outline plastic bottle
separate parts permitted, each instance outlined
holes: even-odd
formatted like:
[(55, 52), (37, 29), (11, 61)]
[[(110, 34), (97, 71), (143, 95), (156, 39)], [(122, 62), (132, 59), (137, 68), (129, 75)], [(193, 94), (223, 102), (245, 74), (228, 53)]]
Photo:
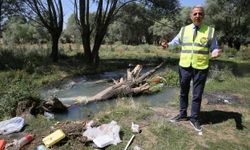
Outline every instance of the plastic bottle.
[(16, 144), (16, 148), (19, 149), (23, 147), (25, 145), (33, 140), (33, 138), (30, 134), (26, 134), (25, 136), (18, 140)]
[(51, 150), (47, 148), (47, 147), (43, 145), (39, 145), (37, 148), (37, 150)]
[(4, 150), (5, 148), (5, 146), (7, 142), (4, 140), (0, 140), (0, 150)]
[(44, 114), (45, 117), (49, 120), (50, 120), (54, 119), (54, 114), (50, 113), (45, 111)]

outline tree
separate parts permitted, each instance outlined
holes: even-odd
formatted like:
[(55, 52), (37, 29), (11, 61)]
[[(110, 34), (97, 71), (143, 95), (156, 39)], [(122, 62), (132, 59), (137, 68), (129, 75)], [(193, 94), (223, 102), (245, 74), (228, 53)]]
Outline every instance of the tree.
[(21, 14), (19, 13), (25, 10), (23, 6), (23, 1), (21, 0), (0, 0), (0, 38), (2, 37), (2, 33), (3, 29), (6, 24), (6, 21), (7, 23), (9, 17), (17, 15)]
[(30, 43), (28, 42), (35, 43), (40, 43), (43, 41), (47, 41), (48, 39), (47, 33), (45, 29), (44, 28), (39, 26), (35, 27), (32, 25), (30, 25), (35, 23), (30, 20), (27, 21), (27, 19), (23, 17), (11, 17), (6, 25), (6, 27), (3, 33), (3, 39), (5, 43), (9, 44), (13, 44), (18, 43), (16, 44)]
[(207, 8), (206, 13), (207, 11), (208, 20), (210, 23), (215, 25), (215, 27), (218, 32), (218, 36), (221, 42), (226, 43), (227, 43), (229, 47), (233, 47), (239, 50), (241, 45), (247, 42), (247, 38), (249, 37), (250, 29), (250, 11), (249, 13), (250, 5), (250, 1), (246, 0), (216, 0), (210, 1), (212, 0), (208, 0), (206, 1), (207, 5)]
[(174, 36), (176, 36), (179, 31), (181, 27), (191, 23), (190, 15), (191, 9), (190, 7), (182, 7), (180, 11), (178, 11), (171, 17), (164, 17), (160, 20), (154, 23), (149, 29), (151, 31), (155, 38), (155, 43), (159, 43), (161, 41), (158, 41), (162, 38), (169, 40), (174, 38)]
[(58, 58), (58, 45), (59, 39), (61, 35), (63, 27), (63, 9), (61, 0), (26, 0), (27, 2), (26, 1), (27, 6), (31, 9), (31, 11), (33, 14), (33, 19), (35, 20), (34, 18), (38, 17), (40, 21), (38, 23), (45, 27), (48, 31), (51, 37), (52, 46), (52, 50), (51, 55), (50, 55), (54, 62), (57, 62)]
[(27, 42), (29, 39), (30, 41), (29, 26), (27, 23), (27, 20), (25, 18), (13, 17), (11, 18), (10, 18), (7, 24), (7, 26), (4, 32), (3, 31), (4, 42), (9, 44), (13, 44), (15, 43), (19, 44)]
[(75, 15), (73, 14), (72, 13), (68, 19), (67, 24), (67, 25), (66, 29), (63, 32), (63, 36), (66, 43), (74, 43), (80, 41), (81, 41), (81, 36), (78, 29), (79, 28), (77, 24), (75, 19)]
[[(101, 0), (94, 0), (93, 2), (97, 5), (96, 9), (93, 23), (90, 22), (90, 4), (91, 4), (90, 0), (75, 0), (75, 12), (77, 21), (80, 27), (80, 30), (82, 38), (82, 42), (84, 49), (84, 53), (86, 60), (89, 64), (94, 64), (97, 66), (99, 63), (99, 49), (107, 32), (108, 27), (114, 20), (116, 15), (122, 7), (132, 2), (140, 1), (138, 0), (105, 0), (107, 1)], [(158, 7), (157, 11), (161, 11), (163, 14), (167, 15), (178, 7), (178, 1), (174, 0), (148, 0), (143, 4), (148, 8), (153, 8)], [(93, 33), (94, 35), (93, 44), (91, 44), (91, 37)]]
[(129, 44), (136, 45), (140, 44), (144, 42), (150, 43), (151, 39), (148, 29), (154, 22), (152, 20), (146, 19), (145, 19), (147, 16), (147, 12), (146, 8), (139, 4), (135, 3), (132, 3), (127, 5), (121, 9), (117, 16), (118, 19), (111, 24), (108, 31), (107, 35), (105, 39), (111, 40), (112, 39), (117, 41), (121, 41), (124, 44)]

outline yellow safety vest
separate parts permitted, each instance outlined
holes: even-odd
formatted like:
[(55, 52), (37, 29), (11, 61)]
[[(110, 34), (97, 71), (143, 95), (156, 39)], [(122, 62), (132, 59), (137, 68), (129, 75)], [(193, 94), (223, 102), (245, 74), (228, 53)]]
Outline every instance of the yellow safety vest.
[(209, 49), (211, 45), (212, 39), (214, 35), (214, 28), (210, 27), (206, 25), (202, 24), (197, 32), (197, 35), (194, 42), (193, 39), (193, 25), (191, 24), (189, 25), (181, 28), (181, 36), (180, 40), (181, 46), (181, 52), (179, 64), (182, 67), (189, 67), (191, 66), (196, 69), (204, 69), (208, 68), (209, 60)]

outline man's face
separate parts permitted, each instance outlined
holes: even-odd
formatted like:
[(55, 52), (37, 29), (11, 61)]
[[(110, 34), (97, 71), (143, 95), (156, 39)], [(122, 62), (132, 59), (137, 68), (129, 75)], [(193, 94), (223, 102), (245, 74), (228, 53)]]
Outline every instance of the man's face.
[(201, 25), (202, 21), (204, 17), (204, 13), (202, 8), (195, 8), (192, 10), (192, 14), (191, 18), (194, 24), (197, 26)]

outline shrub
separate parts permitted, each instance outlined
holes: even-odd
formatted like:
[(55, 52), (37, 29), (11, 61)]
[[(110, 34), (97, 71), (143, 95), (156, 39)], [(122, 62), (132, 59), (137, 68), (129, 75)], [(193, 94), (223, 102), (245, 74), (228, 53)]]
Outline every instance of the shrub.
[(229, 57), (233, 57), (237, 54), (237, 50), (234, 48), (229, 48), (225, 50), (225, 54)]
[(241, 59), (245, 60), (249, 60), (250, 58), (250, 48), (248, 47), (242, 47), (240, 51), (239, 50), (239, 55)]
[(15, 111), (16, 106), (19, 101), (21, 101), (29, 99), (31, 97), (37, 97), (38, 95), (35, 91), (35, 89), (30, 79), (29, 79), (27, 74), (21, 71), (12, 71), (12, 72), (1, 74), (0, 75), (0, 90), (0, 115), (1, 113), (0, 119), (1, 119), (8, 116), (13, 116)]
[(179, 77), (177, 72), (173, 70), (169, 69), (168, 70), (164, 72), (164, 73), (159, 76), (162, 76), (164, 79), (164, 83), (169, 86), (177, 86), (179, 82)]

